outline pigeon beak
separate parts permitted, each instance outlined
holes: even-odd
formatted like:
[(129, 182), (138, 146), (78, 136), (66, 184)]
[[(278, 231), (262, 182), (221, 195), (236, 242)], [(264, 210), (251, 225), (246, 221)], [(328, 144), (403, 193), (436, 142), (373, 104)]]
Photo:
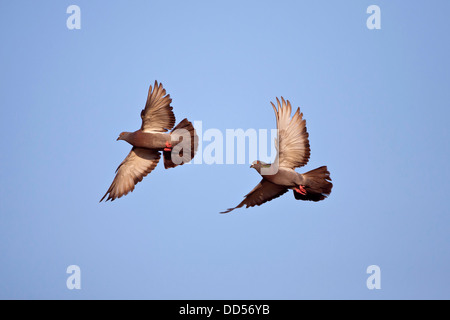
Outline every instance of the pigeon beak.
[(117, 141), (121, 138), (119, 137), (115, 140)]
[(253, 168), (253, 164), (249, 167), (252, 168)]

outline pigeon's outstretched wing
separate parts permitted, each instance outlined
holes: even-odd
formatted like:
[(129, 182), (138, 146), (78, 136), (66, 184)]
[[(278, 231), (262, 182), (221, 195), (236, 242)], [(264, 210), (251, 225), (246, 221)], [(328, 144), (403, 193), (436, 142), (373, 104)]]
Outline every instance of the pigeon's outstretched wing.
[(141, 130), (145, 132), (165, 132), (173, 128), (175, 121), (175, 117), (170, 104), (172, 100), (169, 95), (166, 95), (166, 91), (160, 82), (159, 86), (157, 81), (155, 81), (154, 88), (150, 87), (148, 92), (148, 96), (145, 107), (141, 112), (142, 123)]
[(155, 168), (159, 161), (160, 157), (160, 153), (155, 150), (133, 147), (131, 151), (119, 166), (116, 171), (116, 175), (111, 185), (106, 193), (100, 201), (100, 202), (108, 195), (106, 201), (110, 200), (112, 201), (125, 195), (134, 190), (136, 184), (139, 182)]
[(289, 100), (285, 101), (281, 96), (282, 104), (277, 97), (278, 110), (272, 102), (271, 103), (275, 112), (277, 122), (278, 136), (276, 140), (276, 146), (278, 153), (277, 159), (275, 161), (279, 166), (293, 169), (297, 167), (302, 167), (308, 163), (310, 156), (310, 147), (308, 138), (308, 134), (306, 126), (306, 122), (303, 118), (303, 115), (298, 107), (291, 119), (291, 113), (292, 109)]
[(233, 208), (232, 208), (220, 213), (226, 213), (230, 212), (235, 209), (240, 208), (246, 205), (246, 208), (260, 205), (268, 201), (270, 201), (280, 196), (288, 191), (286, 187), (275, 184), (264, 179), (262, 179), (260, 183), (249, 193), (246, 195), (244, 200), (240, 204)]

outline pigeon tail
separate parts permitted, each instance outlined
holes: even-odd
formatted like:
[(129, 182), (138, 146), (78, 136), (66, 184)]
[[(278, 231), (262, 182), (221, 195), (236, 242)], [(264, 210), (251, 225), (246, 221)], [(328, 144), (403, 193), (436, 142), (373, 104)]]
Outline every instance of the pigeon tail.
[(198, 147), (198, 137), (192, 123), (185, 118), (170, 132), (173, 149), (169, 150), (163, 152), (164, 161), (164, 165), (166, 169), (172, 168), (183, 164), (191, 161), (195, 155)]
[(315, 202), (323, 200), (330, 195), (333, 185), (330, 181), (331, 181), (330, 174), (325, 165), (316, 169), (310, 171), (306, 173), (302, 174), (305, 181), (303, 185), (305, 190), (306, 190), (306, 194), (304, 195), (294, 190), (293, 192), (296, 200), (314, 201)]

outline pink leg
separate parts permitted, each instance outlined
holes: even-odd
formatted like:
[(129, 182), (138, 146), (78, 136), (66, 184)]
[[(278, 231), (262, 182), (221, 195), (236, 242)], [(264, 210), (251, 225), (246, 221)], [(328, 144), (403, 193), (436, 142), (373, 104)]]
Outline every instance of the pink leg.
[(294, 188), (295, 191), (303, 195), (306, 195), (307, 193), (307, 192), (304, 186), (300, 185), (298, 188)]
[(164, 151), (166, 151), (170, 152), (172, 149), (172, 145), (168, 142), (166, 142), (165, 144), (166, 148), (165, 146)]

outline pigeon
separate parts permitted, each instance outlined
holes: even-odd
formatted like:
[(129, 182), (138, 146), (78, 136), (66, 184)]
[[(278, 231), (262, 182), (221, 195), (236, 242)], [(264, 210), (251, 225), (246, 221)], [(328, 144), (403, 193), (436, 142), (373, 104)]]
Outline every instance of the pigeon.
[(296, 172), (295, 169), (306, 165), (309, 161), (310, 155), (309, 135), (306, 128), (306, 122), (303, 117), (299, 107), (291, 118), (292, 107), (288, 99), (286, 102), (281, 96), (282, 103), (277, 97), (277, 107), (271, 102), (276, 117), (278, 133), (278, 137), (275, 141), (277, 152), (277, 156), (273, 164), (267, 163), (257, 160), (253, 162), (250, 167), (255, 169), (262, 177), (261, 181), (251, 192), (246, 195), (244, 200), (240, 204), (221, 213), (227, 213), (244, 206), (248, 207), (259, 206), (266, 202), (270, 201), (286, 193), (289, 189), (293, 190), (294, 197), (298, 200), (313, 201), (317, 202), (323, 200), (330, 195), (333, 185), (327, 167), (323, 166), (302, 174)]
[[(175, 118), (171, 104), (172, 100), (163, 87), (162, 84), (155, 81), (154, 87), (150, 86), (145, 107), (141, 112), (142, 125), (140, 129), (134, 132), (122, 132), (117, 139), (126, 141), (133, 146), (130, 152), (116, 170), (116, 175), (110, 187), (100, 201), (103, 201), (107, 195), (106, 201), (110, 200), (112, 201), (125, 195), (134, 190), (136, 184), (141, 181), (146, 176), (157, 166), (162, 152), (164, 160), (164, 167), (167, 169), (189, 162), (195, 155), (198, 145), (198, 137), (192, 123), (185, 118), (174, 128)], [(170, 133), (166, 132), (173, 128)]]

